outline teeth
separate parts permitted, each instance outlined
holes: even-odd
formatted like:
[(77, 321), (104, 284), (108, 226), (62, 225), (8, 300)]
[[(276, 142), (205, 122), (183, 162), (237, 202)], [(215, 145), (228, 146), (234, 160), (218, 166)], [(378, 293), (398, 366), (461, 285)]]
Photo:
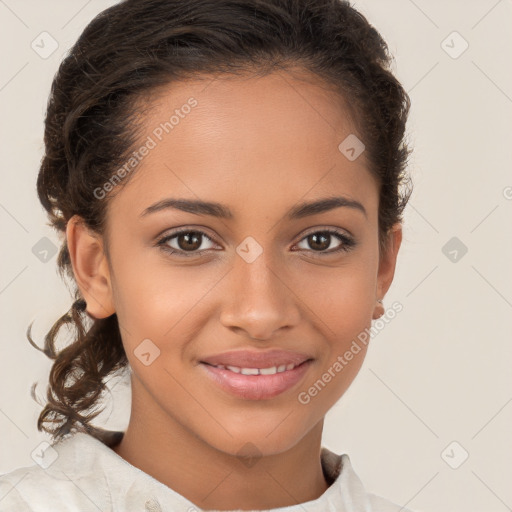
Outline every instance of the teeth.
[(248, 375), (258, 375), (259, 373), (259, 369), (245, 368), (241, 368), (241, 374)]
[(267, 368), (263, 368), (259, 370), (259, 373), (265, 375), (269, 375), (277, 373), (278, 369), (276, 366), (272, 366), (274, 367)]
[(287, 365), (274, 366), (267, 368), (263, 368), (259, 369), (255, 368), (244, 368), (228, 365), (227, 366), (221, 365), (215, 366), (218, 368), (227, 369), (231, 371), (236, 373), (240, 373), (244, 375), (270, 375), (287, 371), (291, 370), (297, 365), (291, 363)]

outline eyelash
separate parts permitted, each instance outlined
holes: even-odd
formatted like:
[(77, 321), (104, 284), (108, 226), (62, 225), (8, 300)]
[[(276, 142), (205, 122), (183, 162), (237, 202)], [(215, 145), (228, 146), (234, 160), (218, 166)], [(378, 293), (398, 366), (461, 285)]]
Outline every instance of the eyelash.
[[(203, 254), (200, 254), (213, 249), (208, 249), (200, 251), (193, 251), (189, 252), (172, 248), (167, 245), (167, 242), (172, 239), (176, 238), (180, 235), (193, 233), (198, 234), (213, 242), (212, 238), (202, 231), (194, 229), (184, 229), (173, 233), (166, 235), (157, 241), (156, 245), (160, 247), (164, 251), (169, 254), (187, 258), (188, 257), (196, 257)], [(336, 249), (328, 251), (309, 251), (317, 254), (313, 257), (322, 257), (322, 255), (330, 255), (350, 251), (356, 244), (354, 239), (339, 231), (331, 228), (325, 228), (307, 234), (297, 243), (299, 243), (306, 239), (310, 236), (318, 233), (333, 235), (341, 242), (341, 245)]]

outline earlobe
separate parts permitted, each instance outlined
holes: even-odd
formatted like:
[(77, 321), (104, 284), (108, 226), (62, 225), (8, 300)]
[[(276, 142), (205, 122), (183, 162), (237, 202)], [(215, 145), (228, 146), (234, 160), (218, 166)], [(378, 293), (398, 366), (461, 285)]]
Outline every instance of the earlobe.
[(377, 299), (372, 318), (375, 320), (380, 318), (380, 317), (384, 315), (385, 310), (384, 309), (383, 300), (381, 299)]
[(402, 240), (402, 227), (401, 223), (396, 223), (390, 230), (386, 242), (386, 249), (381, 252), (377, 280), (377, 299), (383, 299), (393, 281), (398, 253)]
[(100, 236), (90, 231), (78, 215), (74, 215), (67, 223), (66, 234), (69, 253), (75, 278), (81, 293), (87, 304), (86, 312), (92, 317), (97, 319), (109, 317), (115, 312), (112, 293), (110, 274), (107, 262), (107, 257), (104, 251), (103, 242)]

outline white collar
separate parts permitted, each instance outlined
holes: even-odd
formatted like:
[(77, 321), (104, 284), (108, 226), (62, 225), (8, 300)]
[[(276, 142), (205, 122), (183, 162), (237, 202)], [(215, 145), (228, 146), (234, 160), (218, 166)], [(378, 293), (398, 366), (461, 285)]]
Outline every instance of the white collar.
[[(58, 441), (53, 447), (58, 453), (58, 459), (44, 472), (58, 480), (71, 480), (86, 495), (91, 496), (99, 510), (111, 512), (126, 510), (137, 510), (150, 512), (173, 511), (202, 511), (196, 505), (175, 491), (125, 460), (100, 440), (86, 433), (78, 432)], [(358, 477), (354, 472), (348, 454), (338, 455), (322, 446), (321, 451), (322, 469), (334, 481), (326, 491), (317, 499), (295, 505), (271, 509), (274, 512), (318, 512), (323, 511), (350, 512), (371, 512), (372, 508), (369, 497)], [(114, 434), (119, 437), (123, 434), (119, 432)]]

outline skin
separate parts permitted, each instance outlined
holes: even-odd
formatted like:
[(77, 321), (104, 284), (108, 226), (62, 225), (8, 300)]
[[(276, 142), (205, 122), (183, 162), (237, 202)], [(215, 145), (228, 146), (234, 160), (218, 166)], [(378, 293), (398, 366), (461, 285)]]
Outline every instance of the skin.
[[(349, 387), (364, 361), (364, 348), (307, 404), (299, 403), (298, 394), (313, 385), (383, 309), (376, 301), (384, 297), (392, 281), (402, 234), (400, 223), (391, 229), (384, 252), (378, 249), (378, 183), (368, 169), (364, 154), (351, 163), (337, 147), (354, 130), (342, 99), (311, 76), (280, 72), (261, 77), (236, 77), (178, 82), (167, 87), (151, 101), (154, 108), (143, 120), (142, 141), (192, 96), (199, 102), (147, 155), (127, 183), (109, 202), (105, 237), (89, 231), (75, 215), (67, 225), (67, 238), (75, 276), (92, 318), (104, 318), (116, 312), (120, 323), (123, 342), (131, 367), (132, 405), (130, 422), (122, 442), (113, 449), (117, 454), (201, 507), (220, 510), (277, 508), (317, 499), (328, 488), (319, 459), (324, 416)], [(307, 353), (315, 360), (299, 384), (270, 400), (249, 400), (229, 395), (210, 381), (199, 362), (203, 357), (235, 349), (266, 350), (274, 347)], [(139, 217), (148, 206), (167, 197), (223, 202), (233, 213), (233, 219), (222, 219), (170, 209)], [(202, 231), (212, 239), (200, 238), (194, 251), (204, 256), (183, 257), (169, 254), (155, 244), (159, 237), (183, 226)], [(296, 220), (288, 220), (285, 213), (298, 203), (334, 195), (359, 201), (367, 212), (343, 206)], [(357, 244), (345, 252), (327, 254), (344, 243), (330, 235), (319, 252), (307, 236), (330, 227), (352, 236)], [(151, 339), (161, 354), (147, 367), (133, 353), (143, 339)], [(247, 236), (252, 236), (264, 252), (249, 264), (235, 250)], [(187, 248), (187, 239), (178, 236), (166, 243), (174, 249)], [(253, 465), (245, 464), (239, 452), (258, 453)]]

